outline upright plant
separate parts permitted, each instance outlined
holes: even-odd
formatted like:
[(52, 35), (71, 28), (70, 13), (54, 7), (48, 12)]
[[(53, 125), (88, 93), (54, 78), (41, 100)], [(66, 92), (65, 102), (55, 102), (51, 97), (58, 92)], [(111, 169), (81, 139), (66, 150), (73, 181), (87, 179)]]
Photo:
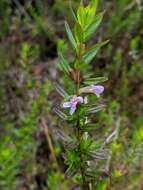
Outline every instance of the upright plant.
[(59, 61), (60, 67), (63, 71), (74, 84), (74, 88), (73, 93), (69, 95), (65, 90), (58, 85), (55, 85), (58, 92), (62, 95), (64, 99), (62, 105), (64, 112), (56, 108), (55, 111), (62, 119), (66, 120), (69, 124), (73, 126), (73, 135), (66, 135), (60, 131), (60, 135), (64, 141), (66, 148), (65, 155), (64, 153), (65, 163), (69, 166), (64, 176), (67, 178), (75, 176), (76, 182), (79, 189), (85, 190), (106, 189), (108, 188), (107, 181), (101, 179), (108, 174), (100, 168), (100, 170), (97, 170), (98, 163), (102, 161), (106, 158), (107, 153), (100, 141), (94, 141), (90, 135), (90, 131), (98, 127), (100, 125), (91, 123), (89, 116), (103, 109), (106, 106), (102, 104), (98, 104), (98, 101), (94, 104), (90, 103), (90, 95), (94, 93), (98, 100), (104, 90), (104, 86), (98, 85), (108, 79), (105, 77), (101, 77), (93, 78), (91, 73), (87, 73), (89, 64), (93, 59), (97, 53), (100, 48), (108, 42), (108, 41), (101, 42), (96, 44), (90, 48), (87, 47), (87, 42), (94, 34), (102, 20), (104, 12), (96, 14), (98, 0), (91, 0), (88, 6), (85, 7), (82, 0), (76, 14), (75, 14), (71, 8), (75, 23), (73, 33), (71, 30), (69, 24), (65, 21), (65, 27), (67, 35), (73, 49), (74, 53), (74, 60), (70, 64), (64, 56), (63, 50), (59, 49)]

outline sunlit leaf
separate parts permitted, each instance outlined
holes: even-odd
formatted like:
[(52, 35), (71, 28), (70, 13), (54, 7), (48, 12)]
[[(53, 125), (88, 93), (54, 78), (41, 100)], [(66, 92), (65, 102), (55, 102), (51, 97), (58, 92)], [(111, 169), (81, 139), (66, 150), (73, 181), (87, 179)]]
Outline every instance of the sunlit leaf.
[(86, 26), (89, 26), (92, 22), (95, 16), (97, 8), (98, 0), (91, 0), (88, 6), (85, 8), (86, 12), (86, 16), (84, 17)]
[(117, 177), (121, 177), (122, 175), (122, 171), (118, 169), (115, 169), (114, 172), (114, 176)]
[(93, 14), (95, 14), (97, 9), (98, 1), (99, 0), (91, 0), (90, 6), (93, 10)]
[(77, 17), (78, 21), (81, 26), (84, 26), (85, 18), (84, 19), (85, 15), (85, 9), (82, 3), (81, 4), (78, 9), (77, 12)]
[(99, 14), (95, 17), (95, 18), (93, 22), (87, 27), (85, 31), (84, 40), (86, 41), (90, 38), (93, 33), (95, 33), (95, 32), (100, 24), (102, 20), (104, 12), (103, 14), (103, 12)]
[(66, 151), (66, 155), (68, 159), (66, 163), (68, 165), (74, 164), (77, 165), (79, 164), (80, 160), (79, 156), (76, 150), (74, 149), (67, 149)]
[(109, 184), (108, 179), (109, 178), (102, 180), (98, 180), (98, 181), (94, 187), (93, 186), (93, 190), (111, 190), (108, 186), (108, 182)]

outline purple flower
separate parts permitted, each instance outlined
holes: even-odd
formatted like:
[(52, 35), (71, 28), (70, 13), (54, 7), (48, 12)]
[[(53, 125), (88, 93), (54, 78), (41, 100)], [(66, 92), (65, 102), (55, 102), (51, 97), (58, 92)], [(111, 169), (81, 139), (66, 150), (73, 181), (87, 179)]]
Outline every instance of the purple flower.
[(103, 93), (104, 89), (104, 86), (98, 85), (91, 85), (91, 91), (95, 94), (96, 94), (97, 97), (100, 97), (100, 94)]
[(104, 86), (98, 85), (90, 85), (92, 86), (88, 86), (80, 89), (80, 93), (92, 93), (96, 94), (97, 97), (100, 97), (100, 94), (103, 93), (104, 89)]
[(67, 102), (63, 103), (63, 107), (66, 108), (70, 108), (70, 114), (72, 115), (76, 110), (77, 104), (79, 103), (83, 103), (84, 99), (83, 101), (83, 97), (74, 95), (69, 102)]

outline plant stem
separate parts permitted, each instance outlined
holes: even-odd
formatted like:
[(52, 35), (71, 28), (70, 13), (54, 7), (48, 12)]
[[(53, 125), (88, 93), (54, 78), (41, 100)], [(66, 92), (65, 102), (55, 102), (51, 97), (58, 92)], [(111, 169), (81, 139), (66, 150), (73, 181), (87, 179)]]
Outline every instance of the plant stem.
[(83, 156), (80, 149), (80, 143), (82, 135), (82, 133), (79, 127), (79, 119), (77, 122), (78, 126), (77, 124), (78, 137), (77, 135), (78, 144), (78, 151), (80, 159), (80, 170), (82, 178), (82, 189), (85, 190), (89, 190), (89, 188), (88, 184), (86, 180), (85, 174), (84, 163)]
[[(80, 169), (82, 180), (82, 190), (89, 190), (89, 186), (86, 180), (85, 174), (85, 170), (83, 156), (80, 148), (80, 144), (83, 133), (80, 129), (80, 117), (78, 117), (77, 122), (76, 128), (77, 130), (77, 134), (78, 148), (77, 146), (79, 156), (80, 158)], [(78, 48), (80, 49), (78, 49), (77, 58), (78, 63), (79, 65), (82, 61), (83, 57), (82, 58), (84, 44), (80, 43)], [(77, 69), (76, 74), (77, 72), (77, 95), (79, 95), (80, 81), (80, 70)]]

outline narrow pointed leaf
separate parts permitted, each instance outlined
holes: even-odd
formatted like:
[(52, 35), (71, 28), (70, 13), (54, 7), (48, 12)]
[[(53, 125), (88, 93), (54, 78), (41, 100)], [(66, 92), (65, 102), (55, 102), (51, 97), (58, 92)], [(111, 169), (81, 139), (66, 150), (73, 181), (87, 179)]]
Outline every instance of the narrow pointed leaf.
[(95, 32), (100, 24), (102, 20), (103, 16), (104, 13), (102, 12), (103, 13), (99, 13), (95, 18), (93, 22), (86, 28), (85, 32), (84, 41), (86, 41), (91, 37), (94, 32), (95, 34)]
[(91, 0), (91, 5), (90, 3), (91, 9), (92, 7), (94, 11), (94, 15), (96, 13), (98, 2), (98, 0)]
[(90, 4), (85, 8), (86, 12), (86, 14), (84, 18), (86, 25), (87, 26), (88, 26), (92, 23), (96, 13), (97, 8), (98, 0), (91, 0)]
[(79, 23), (76, 23), (74, 28), (74, 32), (75, 36), (77, 42), (82, 42), (83, 40), (83, 33), (81, 29), (81, 25), (80, 27)]
[(77, 18), (71, 4), (71, 1), (70, 3), (70, 9), (73, 17), (76, 22), (77, 20)]
[(63, 143), (65, 148), (70, 148), (74, 149), (75, 148), (77, 143), (75, 138), (71, 138), (69, 135), (65, 134), (62, 130), (58, 129), (55, 129), (55, 133), (58, 139), (60, 139)]
[(108, 152), (106, 151), (101, 150), (103, 151), (98, 150), (100, 151), (88, 151), (89, 153), (96, 156), (100, 156), (106, 158), (107, 158), (108, 154)]
[(67, 120), (67, 115), (65, 114), (57, 108), (54, 108), (53, 110), (61, 119), (66, 120)]
[(100, 105), (92, 108), (88, 108), (90, 109), (86, 110), (87, 114), (93, 114), (98, 112), (104, 109), (105, 107), (105, 105)]
[(97, 153), (92, 151), (88, 151), (87, 153), (86, 151), (86, 155), (90, 157), (92, 159), (99, 160), (103, 160), (107, 159), (107, 155), (103, 154), (97, 154)]
[(56, 127), (55, 132), (56, 136), (61, 140), (65, 142), (69, 140), (69, 136), (62, 131), (61, 129), (57, 128)]
[(65, 179), (68, 179), (76, 174), (79, 169), (79, 166), (74, 164), (73, 164), (66, 170), (65, 175)]
[(100, 127), (100, 125), (98, 124), (87, 124), (83, 126), (81, 130), (85, 131), (89, 132), (87, 131), (94, 130)]
[(59, 54), (59, 61), (60, 67), (63, 71), (64, 72), (68, 74), (69, 74), (69, 72), (71, 69), (67, 61), (60, 52)]
[(106, 41), (99, 43), (98, 43), (93, 47), (88, 50), (84, 55), (83, 57), (85, 62), (86, 63), (90, 63), (97, 53), (102, 46), (103, 46), (109, 42), (109, 40), (106, 40)]
[(63, 97), (69, 96), (68, 95), (64, 89), (57, 83), (54, 83), (55, 88), (58, 93)]
[(77, 15), (78, 23), (82, 26), (84, 26), (85, 18), (84, 20), (85, 14), (85, 9), (82, 3), (81, 4), (78, 9), (77, 11)]
[(68, 23), (66, 21), (65, 23), (65, 27), (69, 40), (75, 50), (77, 47), (77, 46), (76, 42), (74, 38), (71, 30)]
[(87, 170), (85, 174), (86, 175), (95, 179), (96, 177), (99, 181), (99, 176), (101, 175), (101, 171), (100, 170), (96, 170), (96, 168), (92, 167), (93, 168), (88, 167), (90, 168), (87, 168)]
[(95, 77), (97, 78), (93, 78), (85, 79), (84, 83), (88, 85), (90, 85), (94, 84), (95, 85), (106, 81), (109, 79), (106, 77)]

